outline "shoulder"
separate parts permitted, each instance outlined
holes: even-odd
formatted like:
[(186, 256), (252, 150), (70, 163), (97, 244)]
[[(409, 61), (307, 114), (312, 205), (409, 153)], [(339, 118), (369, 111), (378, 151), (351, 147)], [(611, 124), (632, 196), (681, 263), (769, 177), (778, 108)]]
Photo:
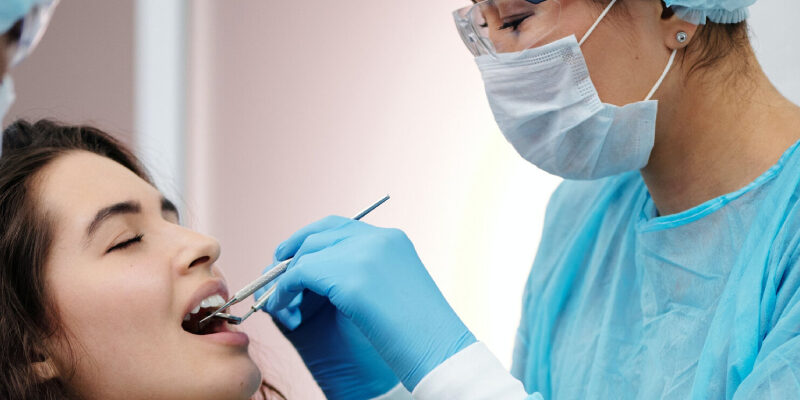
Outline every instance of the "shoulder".
[[(759, 214), (761, 225), (767, 225), (760, 229), (769, 234), (771, 230), (767, 223), (775, 227), (773, 233), (768, 237), (772, 239), (769, 260), (770, 264), (778, 268), (777, 276), (783, 276), (788, 273), (799, 274), (800, 270), (797, 265), (800, 260), (800, 154), (792, 154), (783, 169), (778, 175), (773, 183), (766, 189), (770, 192), (766, 195)], [(753, 228), (758, 229), (758, 225)]]
[(783, 168), (770, 184), (765, 187), (765, 195), (758, 206), (758, 211), (749, 232), (751, 236), (760, 237), (761, 240), (750, 239), (750, 243), (756, 248), (766, 252), (765, 268), (762, 295), (773, 298), (768, 302), (771, 306), (772, 325), (789, 309), (794, 308), (800, 301), (800, 152), (794, 150), (793, 154), (788, 154), (782, 158)]
[(800, 245), (800, 203), (798, 199), (800, 195), (800, 190), (795, 190), (791, 203), (784, 214), (779, 228), (772, 238), (769, 255), (769, 264), (773, 267), (772, 274), (776, 290), (792, 292), (800, 290)]

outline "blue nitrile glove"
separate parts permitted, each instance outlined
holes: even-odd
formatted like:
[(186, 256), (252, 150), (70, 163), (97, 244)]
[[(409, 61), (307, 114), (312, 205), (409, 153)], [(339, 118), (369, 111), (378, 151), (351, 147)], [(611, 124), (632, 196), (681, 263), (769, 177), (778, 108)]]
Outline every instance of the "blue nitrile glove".
[[(292, 300), (289, 306), (272, 315), (273, 320), (282, 333), (294, 346), (324, 393), (327, 399), (338, 400), (349, 399), (360, 400), (374, 398), (386, 393), (398, 384), (399, 380), (360, 331), (325, 298), (307, 290)], [(255, 293), (256, 298), (260, 298), (267, 288), (263, 288)]]
[[(278, 279), (276, 291), (265, 307), (272, 315), (278, 315), (305, 289), (325, 297), (360, 330), (409, 391), (413, 390), (422, 378), (437, 366), (462, 349), (475, 342), (475, 338), (447, 303), (418, 257), (412, 244), (400, 230), (374, 227), (365, 223), (341, 217), (328, 217), (301, 229), (280, 246), (275, 255), (280, 260), (295, 256), (285, 273)], [(331, 331), (316, 334), (326, 335)]]

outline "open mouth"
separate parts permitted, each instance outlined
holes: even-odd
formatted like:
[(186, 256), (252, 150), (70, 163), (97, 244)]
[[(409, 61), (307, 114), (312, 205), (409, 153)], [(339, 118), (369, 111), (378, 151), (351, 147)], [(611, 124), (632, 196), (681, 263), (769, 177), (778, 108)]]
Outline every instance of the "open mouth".
[(224, 304), (225, 300), (219, 295), (216, 294), (202, 300), (201, 304), (196, 307), (185, 315), (181, 325), (184, 330), (192, 334), (199, 335), (205, 335), (222, 332), (226, 332), (230, 331), (227, 326), (227, 324), (223, 319), (213, 318), (201, 327), (200, 321), (212, 313)]

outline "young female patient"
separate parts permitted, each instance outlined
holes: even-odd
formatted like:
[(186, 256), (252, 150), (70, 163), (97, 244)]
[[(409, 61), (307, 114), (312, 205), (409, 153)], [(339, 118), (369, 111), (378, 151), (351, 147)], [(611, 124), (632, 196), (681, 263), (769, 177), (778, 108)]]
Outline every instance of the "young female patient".
[(219, 269), (214, 264), (220, 253), (218, 241), (181, 226), (177, 210), (153, 185), (138, 161), (121, 143), (95, 128), (80, 126), (63, 126), (46, 120), (31, 124), (19, 120), (4, 132), (0, 169), (0, 399), (246, 399), (257, 394), (283, 396), (261, 380), (261, 374), (248, 353), (248, 336), (225, 324), (217, 322), (200, 331), (196, 321), (228, 293)]

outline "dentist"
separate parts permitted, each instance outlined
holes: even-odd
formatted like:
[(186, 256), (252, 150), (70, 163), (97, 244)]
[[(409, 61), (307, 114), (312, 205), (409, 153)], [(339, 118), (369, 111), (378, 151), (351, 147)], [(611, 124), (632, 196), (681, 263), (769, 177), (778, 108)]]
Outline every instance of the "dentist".
[(339, 217), (330, 217), (300, 229), (276, 249), (276, 261), (294, 257), (265, 308), (295, 346), (328, 398), (435, 399), (800, 399), (800, 150), (800, 108), (788, 101), (766, 78), (749, 43), (746, 21), (751, 0), (482, 0), (454, 12), (457, 28), (480, 70), (492, 111), (503, 134), (522, 157), (545, 171), (565, 178), (548, 205), (542, 240), (525, 289), (512, 369), (509, 374), (453, 311), (432, 280), (407, 237), (398, 230), (381, 228)]

